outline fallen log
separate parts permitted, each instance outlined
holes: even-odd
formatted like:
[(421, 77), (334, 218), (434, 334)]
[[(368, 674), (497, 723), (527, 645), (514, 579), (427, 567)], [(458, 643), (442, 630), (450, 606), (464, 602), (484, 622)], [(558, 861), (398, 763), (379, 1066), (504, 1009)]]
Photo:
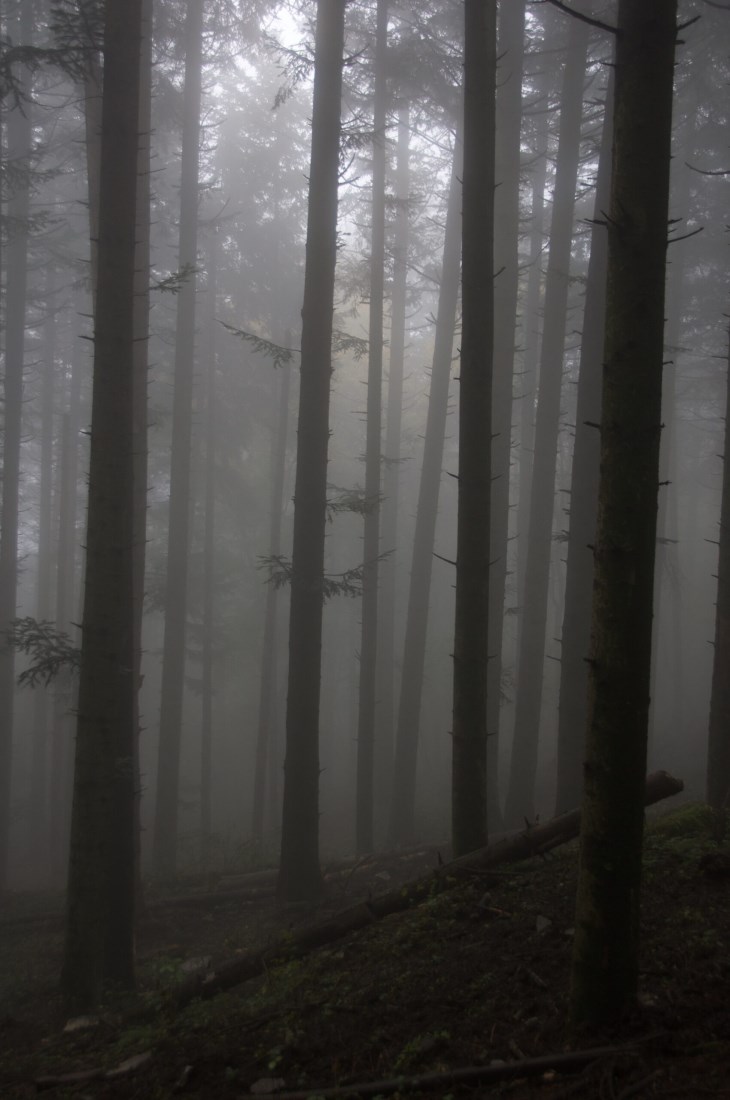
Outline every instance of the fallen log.
[[(258, 976), (272, 965), (301, 957), (397, 912), (405, 910), (426, 900), (464, 875), (487, 871), (501, 864), (516, 862), (546, 853), (578, 836), (580, 825), (580, 810), (574, 810), (540, 825), (528, 826), (525, 831), (451, 861), (406, 885), (343, 910), (325, 921), (304, 926), (282, 937), (274, 944), (264, 949), (253, 951), (202, 975), (195, 975), (181, 983), (170, 993), (170, 1003), (179, 1008), (198, 998), (207, 998)], [(650, 805), (683, 791), (683, 782), (660, 770), (647, 777), (644, 803)]]

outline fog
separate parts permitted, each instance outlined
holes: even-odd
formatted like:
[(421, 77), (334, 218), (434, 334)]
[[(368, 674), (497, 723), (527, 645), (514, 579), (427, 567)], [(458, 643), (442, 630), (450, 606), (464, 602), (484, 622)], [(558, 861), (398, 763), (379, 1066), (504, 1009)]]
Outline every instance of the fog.
[[(313, 5), (205, 2), (194, 271), (180, 269), (180, 213), (186, 4), (158, 0), (153, 31), (146, 514), (139, 755), (142, 874), (152, 873), (163, 664), (178, 310), (181, 296), (193, 290), (194, 336), (185, 593), (184, 666), (176, 855), (178, 874), (276, 865), (280, 847), (287, 688), (289, 598), (312, 103)], [(417, 738), (416, 818), (406, 837), (392, 832), (393, 771), (417, 517), (435, 361), (448, 194), (459, 130), (460, 4), (390, 4), (386, 166), (381, 493), (365, 499), (375, 4), (347, 4), (324, 573), (334, 584), (324, 606), (320, 722), (320, 841), (323, 860), (355, 852), (364, 512), (377, 506), (380, 516), (378, 652), (375, 699), (375, 845), (449, 839), (451, 787), (452, 669), (457, 506), (459, 308), (451, 331), (450, 374), (431, 568)], [(542, 685), (520, 679), (530, 488), (552, 236), (570, 17), (545, 3), (527, 7), (523, 58), (500, 51), (497, 104), (497, 246), (506, 193), (518, 195), (517, 266), (496, 256), (496, 293), (515, 274), (515, 316), (496, 316), (503, 344), (513, 347), (510, 420), (492, 428), (495, 448), (508, 442), (508, 469), (494, 468), (494, 483), (509, 493), (505, 546), (491, 559), (507, 569), (500, 609), (502, 636), (489, 642), (499, 681), (498, 728), (489, 727), (496, 832), (573, 807), (556, 805), (558, 709), (576, 408), (591, 242), (596, 232), (595, 190), (610, 66), (610, 43), (601, 28), (587, 27), (577, 178), (570, 202), (569, 272), (557, 272), (566, 294)], [(649, 765), (682, 776), (689, 797), (704, 798), (715, 613), (727, 364), (728, 12), (696, 0), (685, 0), (680, 22), (702, 16), (683, 33), (675, 78), (670, 242), (667, 275), (664, 400)], [(5, 386), (15, 321), (23, 342), (15, 619), (50, 624), (80, 646), (93, 344), (87, 143), (83, 79), (56, 64), (25, 73), (22, 99), (6, 89), (4, 171)], [(68, 856), (77, 674), (68, 664), (41, 670), (33, 686), (19, 680), (59, 643), (15, 649), (9, 788), (8, 886), (15, 890), (64, 886)], [(509, 785), (517, 698), (526, 690), (541, 692), (536, 788), (516, 821), (502, 818)], [(31, 27), (21, 21), (26, 3), (7, 3), (4, 42), (46, 47), (59, 40), (57, 5), (36, 3)], [(522, 68), (518, 176), (511, 175), (512, 97)], [(401, 389), (392, 352), (395, 327), (405, 323)], [(395, 316), (399, 272), (404, 274), (402, 314)], [(592, 4), (593, 15), (608, 19), (612, 5)], [(27, 285), (17, 297), (21, 261), (27, 263)], [(210, 744), (209, 786), (203, 746)]]

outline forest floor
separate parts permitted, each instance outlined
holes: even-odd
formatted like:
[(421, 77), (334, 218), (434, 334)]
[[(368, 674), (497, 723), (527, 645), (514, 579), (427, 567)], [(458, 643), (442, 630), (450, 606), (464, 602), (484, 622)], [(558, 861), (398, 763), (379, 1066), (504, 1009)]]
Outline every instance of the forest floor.
[[(576, 844), (568, 844), (550, 855), (458, 881), (425, 902), (291, 962), (263, 967), (259, 978), (175, 1011), (168, 992), (191, 969), (237, 956), (374, 893), (395, 888), (435, 865), (434, 849), (373, 859), (328, 878), (328, 903), (316, 912), (276, 909), (266, 877), (223, 881), (212, 895), (209, 883), (180, 883), (181, 896), (151, 905), (139, 931), (140, 997), (133, 1006), (110, 1002), (94, 1025), (64, 1032), (56, 988), (62, 937), (60, 914), (48, 912), (49, 898), (12, 898), (0, 919), (0, 1095), (6, 1100), (23, 1100), (44, 1090), (49, 1097), (108, 1098), (238, 1098), (287, 1090), (315, 1098), (336, 1087), (342, 1096), (476, 1097), (624, 1099), (730, 1097), (730, 847), (713, 837), (713, 820), (704, 806), (688, 805), (652, 819), (646, 837), (639, 1008), (619, 1031), (568, 1044), (565, 1027), (576, 871)], [(479, 1080), (486, 1068), (545, 1056), (548, 1062), (503, 1081)], [(572, 1067), (559, 1067), (557, 1055), (583, 1047), (609, 1048)], [(391, 1081), (424, 1074), (444, 1075), (410, 1089)], [(457, 1082), (447, 1074), (464, 1067), (475, 1067), (469, 1083)], [(376, 1082), (369, 1091), (352, 1085)]]

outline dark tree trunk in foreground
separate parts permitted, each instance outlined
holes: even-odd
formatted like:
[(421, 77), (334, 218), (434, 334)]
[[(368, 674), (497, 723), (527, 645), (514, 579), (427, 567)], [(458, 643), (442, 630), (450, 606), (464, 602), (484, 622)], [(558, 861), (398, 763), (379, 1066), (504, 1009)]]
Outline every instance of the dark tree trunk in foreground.
[(650, 676), (653, 590), (661, 420), (665, 280), (676, 15), (676, 0), (619, 0), (615, 74), (616, 83), (612, 181), (608, 231), (609, 250), (601, 434), (600, 476), (589, 672), (589, 715), (570, 1009), (572, 1026), (601, 1026), (618, 1020), (635, 1002), (638, 976), (639, 909)]
[(380, 507), (382, 410), (383, 324), (385, 244), (386, 106), (386, 68), (388, 0), (378, 0), (375, 48), (372, 178), (368, 380), (367, 390), (365, 478), (366, 513), (364, 518), (362, 608), (357, 760), (356, 813), (356, 851), (361, 854), (374, 849), (374, 769), (375, 757), (378, 589), (380, 542)]
[(196, 276), (198, 213), (203, 0), (189, 0), (186, 21), (186, 50), (183, 116), (179, 249), (178, 259), (179, 270), (187, 272), (177, 296), (175, 363), (166, 585), (160, 721), (153, 848), (154, 873), (158, 878), (169, 879), (176, 871), (179, 783), (186, 643), (190, 510), (190, 479), (192, 432), (192, 400), (195, 345)]
[(461, 133), (457, 133), (446, 217), (443, 258), (432, 363), (430, 390), (416, 518), (409, 589), (394, 764), (394, 773), (389, 830), (391, 844), (407, 844), (413, 837), (418, 749), (434, 543), (441, 479), (459, 284), (461, 178)]
[(452, 834), (454, 857), (487, 845), (487, 677), (489, 589), (492, 374), (494, 319), (494, 151), (496, 63), (496, 0), (465, 0), (464, 117), (464, 152), (462, 218), (462, 323), (459, 390), (459, 453), (453, 715)]
[(95, 327), (87, 547), (73, 809), (62, 986), (68, 1008), (83, 1012), (98, 1003), (105, 980), (126, 988), (134, 984), (133, 937), (134, 879), (134, 785), (133, 556), (133, 325), (141, 11), (141, 0), (106, 0), (99, 239), (99, 273)]
[(318, 0), (317, 11), (309, 195), (301, 349), (301, 375), (295, 491), (289, 648), (289, 671), (286, 726), (286, 749), (280, 870), (277, 891), (281, 901), (300, 901), (318, 896), (322, 890), (319, 863), (319, 726), (324, 556), (332, 330), (335, 269), (345, 0)]
[(707, 800), (714, 809), (726, 811), (730, 802), (730, 427), (730, 358), (729, 354), (726, 403), (721, 512), (720, 516), (715, 631), (709, 727), (707, 782)]
[[(16, 615), (18, 564), (19, 489), (28, 258), (27, 253), (27, 224), (30, 206), (30, 156), (32, 138), (29, 102), (21, 100), (9, 113), (7, 124), (7, 157), (19, 174), (17, 188), (7, 203), (11, 237), (7, 245), (5, 362), (2, 402), (3, 425), (2, 468), (2, 504), (0, 514), (0, 894), (6, 888), (9, 850), (11, 780), (15, 689), (15, 661), (13, 648), (6, 643), (7, 632)], [(15, 45), (29, 45), (31, 40), (31, 12), (28, 4), (23, 4), (19, 13), (8, 25), (9, 36)], [(21, 97), (27, 97), (30, 91), (30, 77), (25, 71), (15, 72)]]
[(578, 803), (581, 795), (587, 711), (588, 669), (586, 661), (590, 639), (590, 613), (593, 578), (593, 559), (591, 551), (595, 537), (600, 438), (595, 426), (600, 422), (601, 402), (601, 371), (605, 330), (606, 273), (608, 244), (603, 219), (609, 206), (613, 125), (613, 81), (610, 77), (608, 89), (597, 180), (592, 233), (583, 318), (570, 498), (565, 597), (562, 631), (558, 729), (556, 813)]
[(583, 91), (588, 33), (585, 23), (572, 19), (561, 96), (560, 129), (545, 294), (544, 323), (535, 432), (534, 461), (530, 501), (529, 532), (518, 659), (515, 722), (508, 793), (505, 808), (505, 822), (508, 828), (534, 816), (534, 791), (537, 768), (553, 525), (555, 484), (575, 198), (580, 145)]

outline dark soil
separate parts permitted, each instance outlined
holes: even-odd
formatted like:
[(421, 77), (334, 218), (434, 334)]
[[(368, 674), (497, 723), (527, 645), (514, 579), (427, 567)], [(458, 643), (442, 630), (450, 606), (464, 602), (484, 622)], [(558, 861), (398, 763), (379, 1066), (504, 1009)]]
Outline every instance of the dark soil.
[[(646, 847), (640, 1004), (618, 1032), (567, 1041), (565, 1023), (576, 873), (576, 845), (565, 846), (550, 857), (459, 882), (406, 913), (392, 916), (299, 961), (265, 968), (259, 979), (174, 1013), (166, 993), (196, 963), (207, 966), (270, 942), (287, 930), (378, 891), (391, 889), (433, 866), (433, 850), (374, 860), (329, 878), (328, 904), (317, 911), (278, 911), (261, 878), (256, 893), (242, 893), (243, 880), (225, 883), (229, 897), (184, 885), (186, 897), (151, 906), (139, 930), (140, 996), (132, 1006), (111, 1000), (97, 1024), (65, 1034), (56, 988), (62, 933), (59, 911), (48, 913), (49, 899), (12, 898), (0, 924), (0, 1095), (8, 1100), (36, 1096), (40, 1079), (81, 1071), (98, 1075), (73, 1082), (43, 1083), (49, 1096), (88, 1098), (239, 1097), (285, 1088), (317, 1096), (326, 1088), (539, 1057), (585, 1046), (617, 1048), (573, 1069), (493, 1083), (441, 1083), (407, 1092), (410, 1097), (574, 1097), (625, 1100), (629, 1097), (730, 1097), (730, 850), (713, 836), (713, 820), (705, 808), (691, 805), (656, 819), (649, 827)], [(100, 1075), (143, 1053), (149, 1057), (115, 1080)], [(381, 1097), (407, 1095), (404, 1085), (380, 1090)]]

